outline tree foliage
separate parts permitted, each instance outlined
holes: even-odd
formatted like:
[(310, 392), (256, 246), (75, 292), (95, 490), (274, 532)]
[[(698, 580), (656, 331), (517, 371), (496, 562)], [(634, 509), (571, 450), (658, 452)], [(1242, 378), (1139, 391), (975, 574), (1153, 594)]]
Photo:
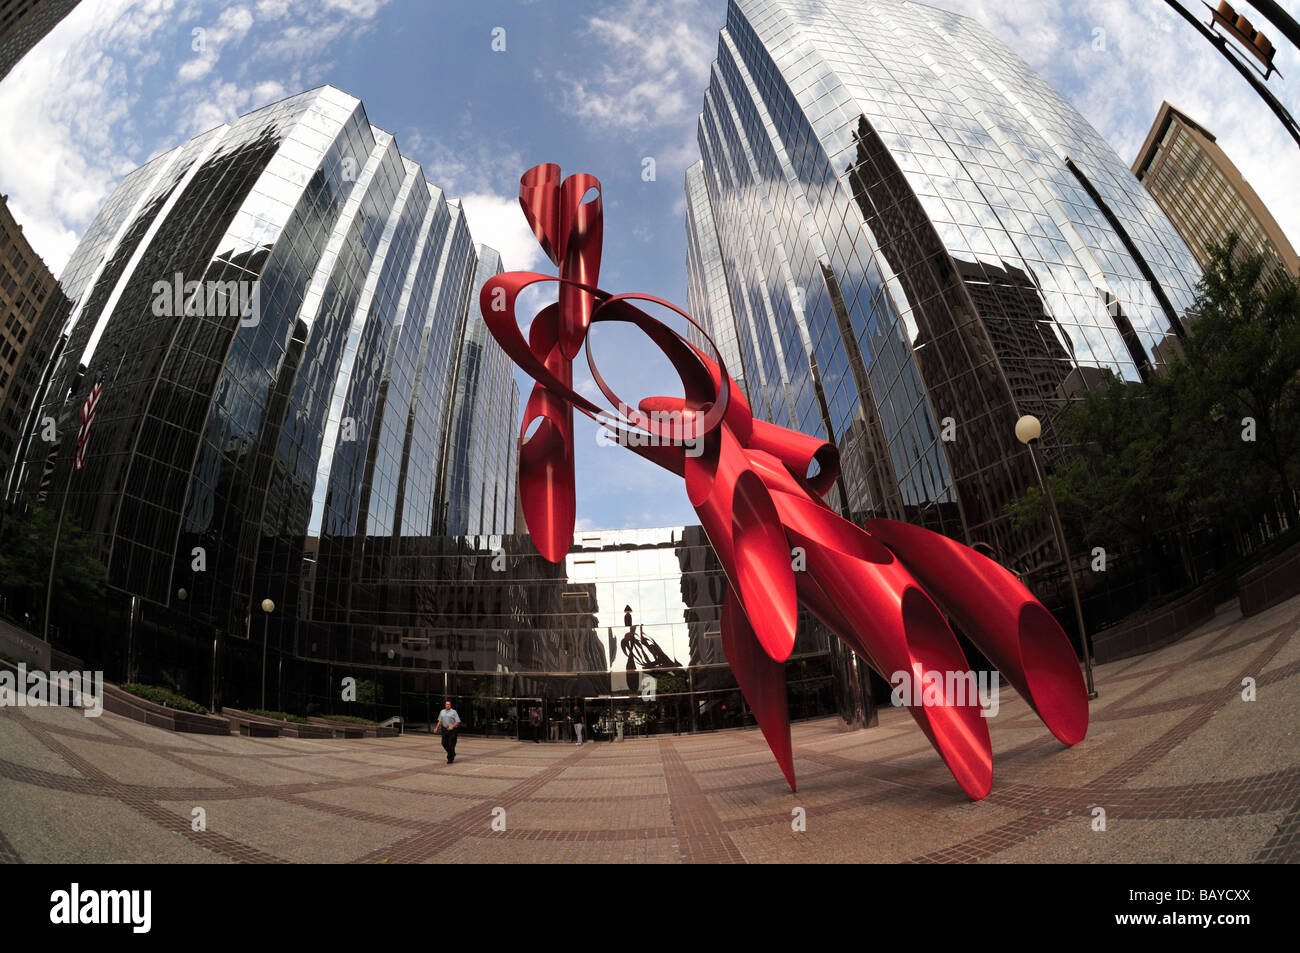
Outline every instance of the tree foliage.
[[(1061, 442), (1074, 451), (1050, 477), (1063, 522), (1077, 529), (1085, 542), (1147, 555), (1170, 530), (1183, 537), (1194, 516), (1224, 522), (1257, 516), (1277, 500), (1288, 513), (1292, 529), (1300, 526), (1293, 493), (1300, 464), (1300, 292), (1294, 279), (1283, 275), (1265, 289), (1259, 282), (1264, 260), (1257, 254), (1239, 254), (1235, 235), (1211, 250), (1212, 260), (1200, 284), (1184, 353), (1146, 382), (1128, 382), (1108, 374), (1103, 386), (1071, 405), (1054, 423)], [(1045, 495), (1035, 487), (1009, 508), (1019, 527), (1026, 527), (1045, 513)]]
[[(44, 507), (36, 507), (23, 514), (11, 516), (5, 523), (0, 539), (0, 584), (12, 597), (15, 609), (32, 611), (35, 617), (43, 610), (46, 587), (49, 581), (51, 558), (56, 528), (56, 515)], [(97, 605), (104, 593), (107, 577), (106, 568), (97, 556), (92, 539), (80, 529), (70, 516), (64, 516), (54, 568), (52, 606), (62, 609), (89, 609)]]
[[(1154, 379), (1150, 386), (1124, 381), (1109, 373), (1102, 388), (1087, 394), (1056, 422), (1060, 441), (1077, 449), (1065, 466), (1052, 474), (1052, 487), (1064, 523), (1085, 527), (1083, 537), (1086, 542), (1124, 543), (1137, 548), (1147, 547), (1178, 507), (1174, 476), (1177, 470), (1170, 461), (1171, 419), (1167, 412), (1173, 396), (1167, 380)], [(1042, 491), (1035, 487), (1012, 508), (1022, 526), (1037, 518), (1047, 505)]]
[(1300, 460), (1300, 288), (1292, 277), (1283, 275), (1266, 289), (1258, 282), (1265, 263), (1259, 254), (1236, 255), (1237, 238), (1233, 235), (1222, 245), (1211, 249), (1212, 261), (1201, 283), (1197, 300), (1198, 315), (1186, 347), (1186, 361), (1174, 368), (1182, 403), (1180, 419), (1192, 444), (1191, 467), (1184, 475), (1188, 494), (1229, 510), (1257, 509), (1272, 499), (1281, 499), (1293, 528), (1300, 523), (1293, 492)]

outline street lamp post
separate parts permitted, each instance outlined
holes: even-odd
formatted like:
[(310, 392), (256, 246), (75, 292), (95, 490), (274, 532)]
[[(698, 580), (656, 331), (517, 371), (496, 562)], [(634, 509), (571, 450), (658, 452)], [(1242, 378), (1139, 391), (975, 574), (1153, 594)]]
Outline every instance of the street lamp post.
[(262, 673), (261, 682), (261, 709), (266, 711), (266, 673), (267, 651), (267, 634), (269, 623), (269, 616), (274, 610), (276, 604), (269, 598), (262, 600), (261, 607), (264, 613)]
[(1096, 698), (1098, 694), (1094, 685), (1090, 650), (1073, 566), (1051, 486), (1040, 468), (1033, 445), (1041, 436), (1041, 424), (1037, 417), (1026, 415), (1019, 418), (1015, 426), (1016, 438), (1028, 448), (1037, 480), (1047, 495), (1054, 536), (1066, 567), (1081, 643), (1089, 699)]

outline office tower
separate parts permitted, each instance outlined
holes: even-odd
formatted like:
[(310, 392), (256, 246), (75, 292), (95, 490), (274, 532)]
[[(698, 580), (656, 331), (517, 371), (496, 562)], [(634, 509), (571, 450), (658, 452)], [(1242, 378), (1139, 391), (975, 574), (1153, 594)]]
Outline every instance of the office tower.
[(1231, 232), (1239, 236), (1238, 254), (1253, 253), (1262, 255), (1266, 264), (1259, 280), (1266, 285), (1283, 271), (1300, 277), (1300, 265), (1296, 252), (1261, 199), (1218, 144), (1214, 135), (1168, 102), (1163, 102), (1132, 168), (1184, 238), (1202, 268), (1209, 266), (1208, 246), (1222, 243)]
[(0, 81), (6, 76), (18, 61), (38, 43), (75, 8), (79, 0), (0, 0)]
[(9, 209), (7, 196), (0, 196), (0, 474), (7, 472), (11, 465), (21, 429), (36, 390), (40, 373), (47, 355), (41, 349), (38, 319), (46, 310), (47, 299), (59, 292), (53, 275), (28, 242)]
[[(686, 216), (687, 238), (688, 302), (689, 313), (700, 328), (688, 326), (688, 339), (711, 357), (720, 357), (729, 374), (747, 395), (743, 361), (736, 335), (736, 324), (731, 318), (733, 308), (721, 251), (711, 210), (701, 162), (695, 162), (686, 171)], [(699, 328), (707, 329), (717, 354), (713, 353), (699, 333)]]
[[(842, 452), (842, 475), (827, 499), (847, 517), (884, 516), (916, 522), (958, 539), (989, 544), (1003, 561), (1024, 568), (1057, 559), (1048, 524), (1017, 532), (1005, 508), (1035, 482), (1028, 455), (1013, 435), (1015, 420), (1028, 412), (1043, 418), (1048, 459), (1059, 455), (1050, 420), (1066, 401), (1098, 383), (1106, 369), (1135, 382), (1151, 375), (1183, 328), (1200, 270), (1177, 231), (1123, 162), (1074, 108), (983, 26), (970, 19), (916, 3), (828, 0), (731, 0), (697, 128), (702, 162), (687, 174), (689, 298), (718, 342), (736, 342), (747, 393), (758, 416), (834, 441)], [(725, 280), (725, 296), (708, 258), (714, 234)]]
[[(488, 462), (446, 488), (441, 479), (464, 455), (477, 453), (453, 427), (459, 365), (474, 376), (475, 440), (493, 448), (513, 445), (519, 400), (508, 368), (461, 357), (478, 317), (474, 287), (480, 264), (463, 210), (426, 181), (419, 166), (400, 154), (393, 136), (371, 125), (359, 100), (328, 86), (284, 99), (205, 133), (128, 173), (88, 228), (59, 282), (64, 294), (47, 313), (52, 358), (9, 489), (14, 502), (63, 510), (92, 536), (108, 568), (110, 586), (147, 605), (171, 608), (229, 635), (261, 634), (263, 599), (272, 600), (272, 632), (300, 621), (344, 616), (358, 598), (352, 589), (359, 560), (392, 537), (439, 535), (451, 500), (491, 498), (492, 506), (463, 507), (458, 528), (467, 533), (509, 533), (514, 510), (498, 503), (513, 492)], [(81, 468), (74, 465), (80, 410), (97, 379), (104, 384)], [(53, 443), (36, 424), (46, 418), (57, 424)], [(490, 270), (501, 268), (494, 251), (480, 250)]]
[(444, 455), (446, 512), (443, 531), (453, 535), (504, 531), (513, 524), (517, 454), (516, 416), (518, 412), (512, 362), (491, 337), (477, 305), (481, 289), (488, 280), (504, 270), (498, 252), (479, 245), (477, 269), (472, 282), (469, 312), (456, 359), (455, 390), (447, 436), (451, 444), (460, 450), (454, 455)]

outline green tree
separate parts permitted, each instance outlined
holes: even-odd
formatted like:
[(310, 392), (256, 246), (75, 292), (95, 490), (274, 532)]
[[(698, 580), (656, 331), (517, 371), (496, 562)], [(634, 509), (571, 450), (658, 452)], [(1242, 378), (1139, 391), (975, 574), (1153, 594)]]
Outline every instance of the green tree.
[(356, 687), (356, 700), (358, 704), (375, 705), (382, 703), (383, 699), (383, 692), (382, 685), (375, 681), (367, 679), (357, 680)]
[[(46, 588), (50, 578), (50, 563), (56, 527), (56, 516), (44, 507), (35, 507), (23, 514), (11, 516), (5, 523), (0, 540), (0, 583), (14, 600), (15, 608), (30, 610), (36, 616), (43, 610)], [(105, 592), (107, 570), (96, 554), (93, 540), (79, 528), (74, 519), (65, 514), (54, 569), (53, 604), (63, 609), (88, 609), (98, 605)]]
[[(1294, 279), (1283, 276), (1262, 291), (1258, 281), (1264, 264), (1261, 255), (1238, 253), (1235, 235), (1211, 250), (1211, 262), (1199, 286), (1185, 354), (1144, 384), (1106, 375), (1102, 386), (1069, 406), (1054, 422), (1059, 441), (1070, 449), (1065, 462), (1049, 476), (1066, 527), (1080, 527), (1083, 542), (1139, 555), (1150, 596), (1151, 570), (1158, 564), (1164, 536), (1176, 535), (1187, 581), (1192, 581), (1189, 526), (1197, 514), (1224, 521), (1257, 517), (1275, 500), (1281, 500), (1293, 528), (1300, 527), (1294, 495), (1300, 451), (1300, 292)], [(1046, 495), (1036, 488), (1008, 507), (1019, 529), (1026, 528), (1046, 514)]]
[[(1178, 481), (1183, 448), (1176, 438), (1177, 390), (1169, 379), (1155, 377), (1149, 383), (1127, 382), (1108, 372), (1100, 389), (1085, 394), (1055, 421), (1058, 440), (1072, 449), (1065, 461), (1050, 477), (1063, 525), (1080, 530), (1071, 534), (1088, 546), (1101, 545), (1109, 552), (1129, 552), (1139, 558), (1149, 594), (1151, 568), (1158, 562), (1161, 533), (1179, 521), (1184, 505)], [(1019, 529), (1026, 529), (1047, 515), (1046, 496), (1035, 486), (1025, 496), (1008, 507)]]
[(1196, 467), (1185, 472), (1184, 479), (1188, 492), (1224, 509), (1238, 509), (1244, 504), (1257, 510), (1271, 499), (1280, 499), (1293, 529), (1300, 527), (1300, 516), (1293, 491), (1300, 462), (1300, 288), (1292, 277), (1282, 275), (1265, 290), (1258, 282), (1265, 263), (1260, 254), (1237, 254), (1237, 236), (1231, 235), (1223, 244), (1210, 247), (1211, 261), (1197, 292), (1196, 315), (1186, 347), (1186, 365), (1175, 369), (1185, 410), (1182, 421)]

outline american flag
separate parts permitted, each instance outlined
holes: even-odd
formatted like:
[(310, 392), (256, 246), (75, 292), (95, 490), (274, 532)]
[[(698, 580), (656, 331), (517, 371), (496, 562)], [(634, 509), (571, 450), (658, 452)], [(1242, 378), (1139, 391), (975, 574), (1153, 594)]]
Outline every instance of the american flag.
[(90, 429), (103, 388), (107, 365), (100, 371), (90, 392), (81, 410), (81, 426), (77, 435), (74, 467), (78, 470), (83, 468), (85, 460), (86, 448)]

